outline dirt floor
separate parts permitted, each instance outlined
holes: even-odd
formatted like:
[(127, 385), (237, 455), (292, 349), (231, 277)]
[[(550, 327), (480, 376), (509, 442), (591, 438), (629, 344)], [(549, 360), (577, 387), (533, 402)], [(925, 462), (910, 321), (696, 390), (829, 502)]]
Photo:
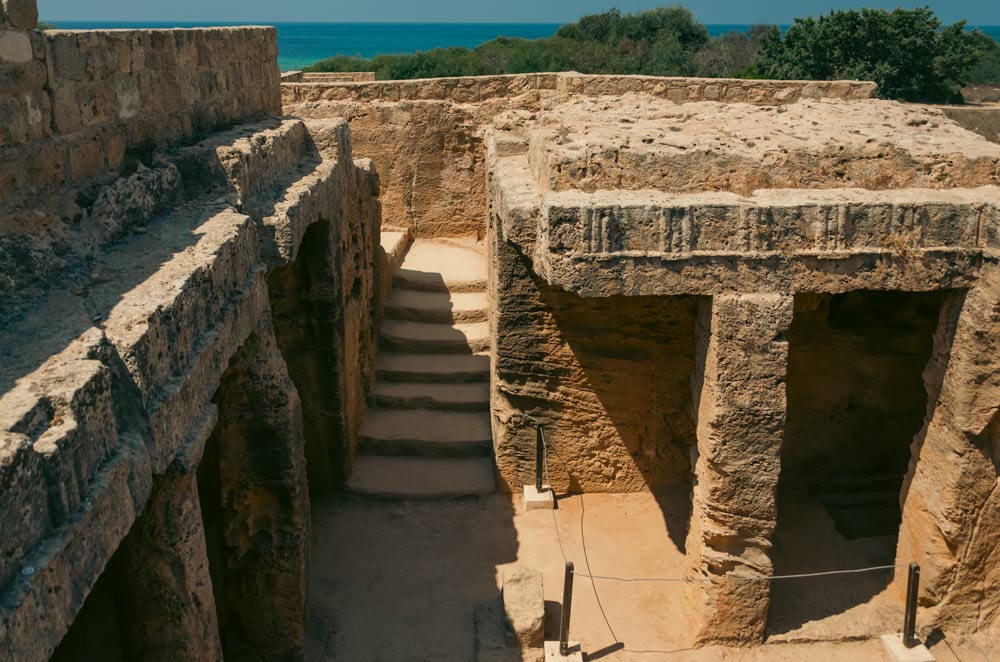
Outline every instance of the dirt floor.
[[(687, 513), (685, 495), (640, 493), (623, 495), (592, 494), (561, 499), (553, 522), (553, 511), (523, 511), (516, 496), (513, 503), (508, 496), (432, 501), (389, 501), (341, 495), (313, 504), (314, 527), (310, 589), (309, 658), (311, 662), (474, 662), (474, 654), (473, 606), (496, 596), (503, 566), (516, 562), (544, 572), (547, 640), (556, 638), (558, 605), (562, 597), (563, 555), (555, 533), (557, 525), (564, 552), (579, 572), (624, 577), (678, 577), (684, 573), (683, 545)], [(753, 649), (691, 648), (683, 608), (684, 584), (671, 582), (636, 583), (594, 580), (613, 635), (603, 617), (590, 581), (578, 576), (574, 594), (571, 639), (579, 641), (589, 660), (613, 662), (684, 661), (808, 661), (889, 660), (874, 634), (895, 617), (897, 607), (868, 580), (859, 586), (862, 602), (847, 613), (813, 621), (784, 615), (783, 635), (771, 633), (771, 642), (782, 637), (790, 641), (830, 636), (835, 630), (856, 641), (836, 643), (773, 643)], [(983, 660), (978, 654), (940, 639), (931, 649), (940, 662)], [(775, 593), (798, 610), (811, 604), (798, 593), (807, 586), (802, 584)], [(818, 599), (814, 613), (825, 617), (829, 604)], [(835, 600), (851, 602), (842, 592)]]

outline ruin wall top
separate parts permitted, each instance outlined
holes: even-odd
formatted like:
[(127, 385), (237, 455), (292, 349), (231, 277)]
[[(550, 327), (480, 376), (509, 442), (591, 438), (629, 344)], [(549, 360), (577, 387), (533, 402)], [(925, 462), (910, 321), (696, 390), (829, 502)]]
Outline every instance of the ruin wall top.
[(286, 82), (282, 87), (285, 104), (319, 101), (362, 100), (367, 101), (446, 100), (461, 103), (472, 103), (542, 90), (587, 96), (619, 95), (631, 92), (641, 92), (676, 102), (703, 101), (741, 102), (768, 105), (791, 103), (806, 98), (861, 99), (871, 98), (877, 89), (875, 83), (862, 81), (790, 81), (664, 77), (629, 75), (594, 75), (566, 72), (383, 81), (341, 83), (335, 82)]
[[(235, 123), (280, 114), (280, 98), (276, 30), (263, 27), (238, 27), (166, 30), (36, 31), (23, 22), (0, 28), (0, 196), (0, 211), (9, 211), (36, 199), (49, 190), (120, 169), (129, 151), (169, 146)], [(8, 21), (11, 8), (20, 1), (6, 0)]]

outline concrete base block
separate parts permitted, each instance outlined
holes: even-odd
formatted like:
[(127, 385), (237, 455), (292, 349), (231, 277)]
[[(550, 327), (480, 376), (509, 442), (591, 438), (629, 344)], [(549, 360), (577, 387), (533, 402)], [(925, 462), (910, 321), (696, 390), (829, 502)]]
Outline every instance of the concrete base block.
[(550, 485), (543, 485), (542, 490), (538, 491), (534, 485), (524, 485), (524, 504), (526, 510), (545, 509), (555, 509), (555, 504), (554, 493)]
[(546, 641), (544, 646), (546, 662), (583, 662), (584, 658), (578, 642), (568, 642), (568, 655), (561, 655), (559, 651), (559, 641)]
[(882, 643), (890, 658), (895, 662), (934, 662), (935, 658), (923, 644), (919, 644), (912, 648), (908, 648), (903, 645), (902, 634), (887, 634), (881, 636)]

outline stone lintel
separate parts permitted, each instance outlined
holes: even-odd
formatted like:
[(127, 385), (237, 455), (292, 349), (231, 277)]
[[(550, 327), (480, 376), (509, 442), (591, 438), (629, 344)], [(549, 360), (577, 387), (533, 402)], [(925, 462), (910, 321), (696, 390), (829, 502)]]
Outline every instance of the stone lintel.
[(693, 578), (713, 580), (690, 583), (697, 644), (755, 644), (763, 640), (771, 588), (767, 581), (738, 581), (732, 577), (771, 575), (770, 541), (776, 522), (775, 492), (780, 471), (780, 452), (786, 412), (785, 384), (787, 368), (788, 345), (784, 335), (792, 320), (793, 297), (779, 294), (720, 295), (703, 303), (699, 320), (699, 339), (693, 387), (696, 416), (697, 452), (692, 518), (686, 547)]

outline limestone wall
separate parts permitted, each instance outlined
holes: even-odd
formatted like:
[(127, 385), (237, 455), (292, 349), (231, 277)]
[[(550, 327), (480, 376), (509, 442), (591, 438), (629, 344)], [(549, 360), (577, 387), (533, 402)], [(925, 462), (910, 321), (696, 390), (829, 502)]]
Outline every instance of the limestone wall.
[[(31, 59), (17, 64), (1, 49), (5, 116), (0, 211), (0, 500), (7, 505), (0, 518), (0, 660), (47, 660), (84, 609), (78, 628), (107, 621), (107, 600), (117, 601), (124, 653), (134, 659), (217, 660), (234, 641), (215, 639), (223, 622), (267, 658), (303, 659), (309, 518), (307, 475), (344, 474), (373, 364), (384, 266), (379, 240), (378, 178), (370, 162), (353, 160), (347, 122), (268, 119), (229, 127), (245, 118), (277, 114), (279, 93), (273, 31), (262, 27), (209, 30), (42, 33), (3, 29), (0, 38), (31, 45)], [(10, 137), (27, 111), (33, 88), (45, 113), (33, 133)], [(275, 274), (298, 265), (310, 280), (284, 287)], [(60, 659), (84, 659), (88, 651), (70, 649), (94, 637), (70, 636)], [(309, 433), (335, 419), (340, 424), (314, 439)], [(15, 0), (4, 0), (4, 27), (9, 26)], [(99, 576), (110, 590), (89, 601)], [(326, 391), (319, 376), (334, 376), (335, 389)], [(304, 307), (285, 307), (286, 300), (305, 301)]]
[(17, 310), (24, 294), (43, 287), (53, 273), (68, 266), (64, 258), (65, 246), (92, 243), (91, 227), (96, 221), (95, 190), (120, 174), (128, 175), (151, 165), (154, 150), (190, 140), (238, 122), (276, 115), (280, 113), (276, 37), (273, 28), (222, 28), (187, 30), (34, 31), (33, 2), (10, 0), (5, 11), (15, 19), (0, 28), (0, 272), (0, 316)]
[(351, 121), (357, 155), (371, 158), (380, 172), (385, 223), (409, 228), (418, 236), (483, 236), (486, 227), (487, 209), (484, 132), (496, 115), (507, 110), (538, 111), (544, 103), (576, 95), (599, 97), (641, 92), (676, 102), (721, 101), (768, 105), (788, 104), (803, 99), (859, 99), (871, 97), (875, 89), (872, 83), (852, 81), (817, 82), (797, 81), (758, 81), (543, 73), (514, 75), (354, 83), (311, 83), (309, 74), (300, 82), (285, 82), (281, 88), (285, 112), (308, 118), (345, 117)]

